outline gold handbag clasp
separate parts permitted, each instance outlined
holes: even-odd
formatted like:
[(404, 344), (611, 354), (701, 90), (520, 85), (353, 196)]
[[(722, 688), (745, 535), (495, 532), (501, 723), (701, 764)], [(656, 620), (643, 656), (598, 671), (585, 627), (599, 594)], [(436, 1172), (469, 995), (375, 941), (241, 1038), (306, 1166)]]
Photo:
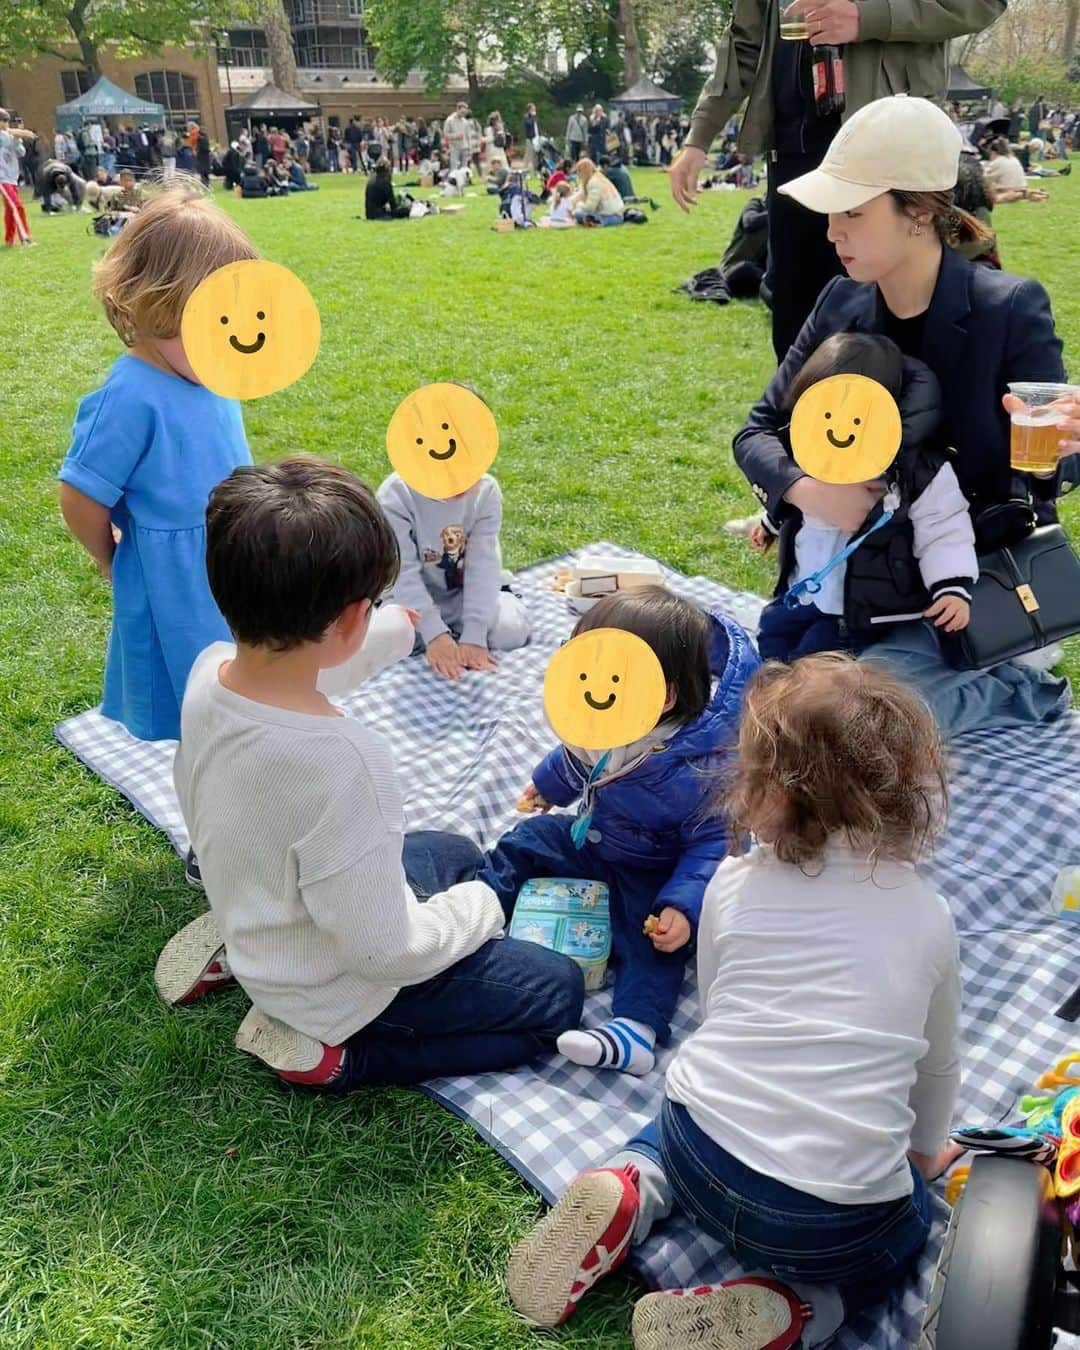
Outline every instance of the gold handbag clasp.
[(1025, 583), (1016, 587), (1016, 593), (1026, 613), (1032, 613), (1036, 611), (1040, 608), (1039, 603), (1030, 585)]

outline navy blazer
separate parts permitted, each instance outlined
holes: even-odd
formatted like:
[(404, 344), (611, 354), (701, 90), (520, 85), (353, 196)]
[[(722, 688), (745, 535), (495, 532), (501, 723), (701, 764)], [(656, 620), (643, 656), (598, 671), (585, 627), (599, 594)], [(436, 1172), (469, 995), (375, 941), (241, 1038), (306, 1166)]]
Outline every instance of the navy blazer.
[[(936, 375), (942, 388), (943, 410), (940, 445), (955, 449), (954, 466), (962, 489), (976, 511), (1017, 494), (1009, 459), (1009, 419), (1000, 402), (1010, 381), (1065, 381), (1061, 342), (1055, 333), (1048, 295), (1040, 283), (972, 263), (952, 248), (944, 247), (941, 268), (926, 319), (921, 358)], [(883, 332), (885, 304), (876, 285), (838, 277), (825, 287), (793, 346), (734, 441), (735, 458), (758, 498), (778, 520), (784, 508), (783, 495), (804, 474), (787, 454), (776, 433), (791, 420), (783, 404), (789, 383), (824, 338), (839, 332)], [(1051, 501), (1080, 482), (1080, 455), (1062, 459), (1055, 479), (1027, 479), (1033, 496), (1047, 503), (1043, 513), (1052, 517)]]

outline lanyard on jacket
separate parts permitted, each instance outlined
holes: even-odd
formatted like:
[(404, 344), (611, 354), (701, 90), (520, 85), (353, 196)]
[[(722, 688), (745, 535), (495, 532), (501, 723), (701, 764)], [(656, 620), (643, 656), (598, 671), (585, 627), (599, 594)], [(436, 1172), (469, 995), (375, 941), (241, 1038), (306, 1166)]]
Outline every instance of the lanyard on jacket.
[(571, 837), (575, 847), (581, 848), (586, 840), (593, 816), (594, 785), (603, 772), (610, 758), (610, 750), (604, 752), (590, 772), (582, 794), (582, 805), (579, 814), (571, 826)]
[(803, 595), (815, 596), (821, 591), (823, 580), (836, 568), (846, 561), (865, 541), (873, 533), (887, 524), (895, 513), (893, 509), (888, 509), (862, 534), (847, 544), (840, 552), (809, 576), (800, 580), (788, 589), (783, 598), (784, 607), (793, 610), (799, 607)]

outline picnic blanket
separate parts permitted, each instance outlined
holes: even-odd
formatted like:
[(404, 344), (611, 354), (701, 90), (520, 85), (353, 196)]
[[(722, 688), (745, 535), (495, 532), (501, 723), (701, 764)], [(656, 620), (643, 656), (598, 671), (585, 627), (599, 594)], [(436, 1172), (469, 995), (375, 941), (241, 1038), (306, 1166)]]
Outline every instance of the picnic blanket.
[[(1072, 928), (1054, 918), (1048, 900), (1057, 869), (1080, 860), (1076, 828), (1080, 778), (1080, 717), (1073, 715), (1052, 727), (970, 735), (955, 743), (951, 755), (952, 807), (949, 834), (926, 872), (951, 903), (960, 936), (963, 977), (964, 1079), (959, 1120), (975, 1123), (1005, 1119), (1040, 1072), (1080, 1041), (1080, 1034), (1054, 1014), (1080, 980), (1080, 964), (1071, 959)], [(543, 718), (541, 692), (546, 661), (574, 624), (563, 596), (549, 589), (551, 579), (567, 557), (526, 568), (517, 579), (534, 624), (529, 647), (503, 656), (498, 674), (466, 677), (458, 685), (438, 681), (419, 659), (400, 663), (342, 702), (361, 719), (390, 734), (404, 787), (409, 827), (459, 830), (487, 846), (516, 821), (514, 804), (533, 767), (554, 742)], [(670, 1048), (660, 1054), (656, 1070), (644, 1079), (583, 1069), (552, 1057), (512, 1072), (433, 1081), (424, 1090), (471, 1125), (540, 1193), (552, 1201), (579, 1171), (607, 1159), (658, 1110)], [(168, 835), (180, 854), (187, 841), (171, 782), (172, 742), (141, 743), (94, 710), (64, 722), (55, 730), (60, 741)], [(691, 1285), (739, 1274), (728, 1255), (678, 1216), (632, 1254), (631, 1269), (649, 1288)], [(841, 1331), (837, 1342), (844, 1350), (897, 1348), (915, 1344), (943, 1232), (944, 1204), (939, 1198), (937, 1223), (915, 1280)], [(705, 606), (717, 606), (753, 631), (763, 601), (712, 581), (667, 570), (671, 587)], [(675, 1046), (695, 1024), (696, 998), (689, 972), (672, 1032)], [(610, 1014), (610, 995), (601, 991), (587, 1001), (586, 1024), (597, 1025)], [(579, 552), (634, 556), (605, 542)]]

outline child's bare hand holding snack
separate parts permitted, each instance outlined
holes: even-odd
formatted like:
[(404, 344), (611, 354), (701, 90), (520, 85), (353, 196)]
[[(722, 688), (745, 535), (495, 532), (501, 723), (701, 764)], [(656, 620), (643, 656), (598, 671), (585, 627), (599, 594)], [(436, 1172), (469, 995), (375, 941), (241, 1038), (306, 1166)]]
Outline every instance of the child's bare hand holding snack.
[(658, 916), (653, 915), (646, 920), (643, 931), (652, 942), (655, 949), (664, 952), (674, 952), (686, 945), (692, 936), (689, 922), (682, 912), (669, 906), (663, 908)]

